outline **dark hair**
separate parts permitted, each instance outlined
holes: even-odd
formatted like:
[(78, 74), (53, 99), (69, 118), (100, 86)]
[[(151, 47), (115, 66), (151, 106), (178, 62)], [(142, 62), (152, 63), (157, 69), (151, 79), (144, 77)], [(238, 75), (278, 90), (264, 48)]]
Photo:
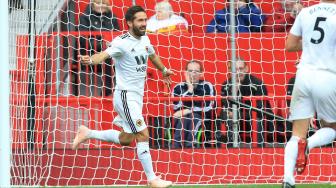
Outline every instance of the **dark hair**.
[(191, 60), (187, 62), (186, 67), (186, 71), (188, 69), (188, 65), (192, 63), (196, 63), (200, 65), (200, 71), (203, 72), (203, 63), (197, 60)]
[(140, 6), (136, 5), (131, 7), (127, 10), (127, 11), (125, 15), (126, 22), (127, 21), (133, 21), (135, 19), (134, 16), (137, 12), (145, 12), (145, 10)]

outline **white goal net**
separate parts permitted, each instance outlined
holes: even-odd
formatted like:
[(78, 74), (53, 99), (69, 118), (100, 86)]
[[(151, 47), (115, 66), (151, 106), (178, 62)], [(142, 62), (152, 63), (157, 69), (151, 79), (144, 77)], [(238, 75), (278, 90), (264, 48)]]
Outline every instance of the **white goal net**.
[[(255, 0), (255, 5), (260, 8), (264, 25), (260, 25), (252, 32), (239, 32), (234, 35), (220, 31), (226, 26), (215, 28), (216, 32), (211, 32), (208, 26), (217, 11), (224, 10), (228, 3), (218, 0), (169, 0), (175, 15), (183, 17), (189, 25), (183, 27), (162, 27), (159, 33), (147, 33), (164, 65), (177, 73), (172, 77), (173, 83), (169, 88), (163, 84), (161, 73), (148, 61), (143, 113), (149, 131), (151, 152), (155, 173), (178, 184), (228, 184), (281, 183), (283, 174), (284, 145), (291, 135), (291, 123), (286, 121), (289, 105), (292, 84), (290, 80), (295, 77), (296, 67), (300, 54), (284, 52), (286, 29), (281, 33), (277, 21), (266, 22), (265, 19), (276, 19), (283, 2), (270, 0)], [(136, 154), (135, 144), (125, 147), (95, 140), (90, 140), (80, 145), (79, 150), (71, 150), (72, 142), (79, 126), (84, 125), (95, 130), (120, 129), (111, 123), (116, 115), (112, 102), (115, 80), (113, 61), (109, 60), (98, 66), (85, 66), (78, 62), (78, 54), (89, 55), (104, 50), (111, 40), (128, 30), (124, 17), (126, 10), (133, 5), (140, 5), (146, 10), (149, 18), (155, 14), (155, 6), (160, 0), (95, 0), (99, 10), (94, 10), (91, 0), (9, 0), (10, 80), (10, 117), (12, 137), (11, 184), (17, 186), (50, 186), (145, 185), (147, 180)], [(313, 149), (310, 154), (307, 172), (296, 177), (298, 182), (336, 182), (335, 143), (325, 147)], [(186, 66), (190, 60), (201, 62), (201, 72), (195, 71), (191, 74), (198, 74), (198, 79), (207, 81), (213, 85), (213, 94), (197, 94), (187, 97), (173, 95), (175, 85), (186, 80), (185, 75), (189, 75)], [(238, 103), (232, 100), (231, 68), (230, 63), (233, 52), (239, 61), (244, 63), (237, 69), (242, 75), (238, 91)], [(176, 108), (192, 110), (192, 113), (182, 118), (176, 118)], [(234, 104), (238, 106), (237, 121), (233, 121), (232, 108)], [(313, 121), (314, 128), (319, 126), (318, 121)], [(306, 6), (315, 2), (301, 2)], [(217, 16), (225, 19), (225, 13)], [(313, 127), (308, 134), (315, 132)]]

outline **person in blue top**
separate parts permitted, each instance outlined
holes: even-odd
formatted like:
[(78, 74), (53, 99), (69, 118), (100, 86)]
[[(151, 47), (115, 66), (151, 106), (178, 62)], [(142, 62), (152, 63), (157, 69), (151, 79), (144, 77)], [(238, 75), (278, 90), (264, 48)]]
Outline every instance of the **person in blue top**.
[[(265, 17), (261, 12), (260, 8), (255, 5), (251, 0), (235, 0), (235, 5), (236, 9), (235, 14), (236, 31), (239, 32), (260, 32), (262, 28), (263, 23), (265, 19)], [(215, 18), (211, 21), (207, 27), (206, 32), (210, 33), (215, 32), (222, 33), (226, 32), (230, 32), (230, 7), (228, 6), (224, 8), (224, 9), (216, 11), (215, 16)]]

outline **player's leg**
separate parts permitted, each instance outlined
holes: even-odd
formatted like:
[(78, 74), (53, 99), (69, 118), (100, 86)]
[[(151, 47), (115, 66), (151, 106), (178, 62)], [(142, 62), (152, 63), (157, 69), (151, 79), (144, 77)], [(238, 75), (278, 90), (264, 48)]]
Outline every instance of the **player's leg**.
[(114, 93), (113, 102), (114, 108), (118, 115), (114, 118), (113, 123), (114, 124), (122, 128), (124, 130), (121, 132), (117, 130), (109, 129), (111, 130), (92, 130), (84, 126), (80, 126), (78, 129), (77, 134), (73, 142), (72, 148), (76, 150), (79, 144), (84, 142), (89, 139), (96, 139), (104, 141), (111, 142), (118, 144), (120, 144), (126, 146), (130, 144), (135, 138), (134, 134), (136, 131), (133, 127), (133, 131), (131, 128), (128, 124), (128, 117), (126, 113), (125, 115), (125, 110), (129, 110), (128, 108), (124, 109), (125, 104), (127, 104), (125, 95), (126, 95), (124, 91), (115, 91)]
[(297, 173), (299, 174), (303, 173), (303, 172), (305, 169), (307, 161), (308, 150), (306, 136), (308, 132), (310, 119), (306, 119), (304, 120), (297, 120), (293, 122), (293, 136), (299, 138), (297, 145), (297, 150), (296, 165), (295, 165)]
[(295, 167), (301, 171), (304, 167), (306, 159), (305, 150), (307, 144), (306, 137), (308, 130), (309, 126), (310, 118), (314, 117), (315, 111), (314, 105), (310, 90), (311, 86), (311, 81), (308, 79), (312, 74), (310, 70), (299, 69), (296, 76), (296, 81), (294, 87), (293, 94), (290, 106), (290, 115), (289, 120), (293, 120), (293, 127), (292, 136), (287, 143), (285, 148), (284, 171), (284, 182), (283, 187), (287, 184), (294, 186), (295, 182), (294, 173)]
[(321, 119), (321, 124), (322, 128), (315, 132), (308, 140), (308, 145), (309, 149), (316, 147), (322, 146), (333, 142), (336, 136), (336, 131), (335, 133), (336, 125), (336, 74), (328, 71), (319, 71), (317, 73), (319, 79), (316, 79), (315, 85), (314, 85), (316, 89), (312, 92), (314, 100), (314, 104), (316, 108), (318, 118)]
[(163, 180), (159, 177), (156, 176), (153, 169), (152, 160), (149, 148), (149, 135), (148, 130), (147, 128), (143, 130), (137, 133), (136, 132), (137, 148), (137, 153), (139, 160), (140, 160), (143, 167), (148, 180), (149, 186), (152, 187), (168, 187), (172, 185), (172, 182)]
[(308, 148), (309, 150), (313, 148), (323, 146), (332, 143), (336, 138), (336, 123), (329, 123), (323, 122), (325, 123), (320, 123), (322, 124), (322, 128), (316, 131), (312, 136), (307, 139), (308, 141)]
[(77, 149), (79, 144), (83, 143), (84, 142), (89, 139), (96, 139), (104, 141), (111, 142), (118, 144), (120, 144), (119, 138), (121, 134), (121, 132), (116, 130), (101, 130), (103, 131), (92, 130), (86, 127), (86, 126), (80, 125), (82, 126), (79, 126), (77, 133), (73, 142), (72, 149)]
[(287, 143), (285, 148), (285, 152), (284, 167), (285, 165), (284, 174), (284, 184), (287, 183), (291, 185), (295, 185), (294, 171), (295, 169), (297, 159), (300, 155), (297, 154), (302, 152), (299, 150), (305, 147), (306, 140), (305, 140), (309, 124), (310, 119), (304, 119), (302, 120), (297, 120), (293, 121), (293, 131), (292, 136), (288, 142)]
[[(316, 109), (318, 117), (326, 122), (336, 122), (336, 74), (327, 71), (299, 70), (294, 88), (293, 98), (291, 102), (291, 119), (295, 120), (301, 117), (310, 117), (312, 111)], [(309, 139), (308, 144), (303, 141), (298, 142), (298, 151), (296, 165), (298, 173), (302, 173), (306, 164), (307, 154), (309, 149), (330, 142), (335, 139), (335, 133), (333, 129), (327, 128), (323, 128), (318, 131)], [(294, 185), (290, 182), (295, 178), (291, 174), (293, 164), (289, 162), (285, 162), (285, 175), (284, 182), (288, 182)], [(294, 152), (286, 149), (285, 159), (290, 158), (287, 153)], [(299, 128), (293, 128), (293, 135), (296, 135)], [(313, 74), (318, 75), (319, 80), (309, 76)], [(303, 131), (300, 138), (306, 138), (302, 137), (304, 133)], [(293, 160), (294, 153), (291, 158)], [(333, 123), (329, 125), (333, 125)]]
[(121, 92), (122, 102), (122, 113), (120, 108), (119, 110), (119, 114), (127, 123), (122, 129), (127, 133), (134, 133), (137, 143), (136, 145), (138, 157), (142, 165), (148, 180), (150, 186), (155, 187), (169, 187), (173, 183), (170, 181), (165, 181), (156, 176), (153, 169), (152, 160), (149, 148), (149, 135), (146, 124), (142, 115), (142, 97), (135, 93), (123, 91)]
[[(321, 70), (315, 72), (319, 79), (316, 79), (313, 81), (311, 83), (312, 90), (311, 91), (314, 104), (314, 108), (316, 109), (318, 119), (321, 119), (322, 128), (318, 130), (315, 134), (308, 139), (308, 147), (307, 151), (312, 148), (325, 145), (332, 142), (336, 136), (335, 128), (334, 130), (336, 119), (336, 74), (332, 72)], [(300, 161), (297, 162), (300, 164)]]

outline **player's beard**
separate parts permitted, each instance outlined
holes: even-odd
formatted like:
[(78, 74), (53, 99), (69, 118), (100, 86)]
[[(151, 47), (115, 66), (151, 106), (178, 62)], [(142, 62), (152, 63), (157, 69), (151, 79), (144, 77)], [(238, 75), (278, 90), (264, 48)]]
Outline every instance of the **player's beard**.
[[(142, 27), (135, 27), (133, 28), (133, 32), (135, 35), (140, 37), (145, 35), (146, 33), (146, 26), (142, 26)], [(142, 30), (139, 29), (141, 28)]]

